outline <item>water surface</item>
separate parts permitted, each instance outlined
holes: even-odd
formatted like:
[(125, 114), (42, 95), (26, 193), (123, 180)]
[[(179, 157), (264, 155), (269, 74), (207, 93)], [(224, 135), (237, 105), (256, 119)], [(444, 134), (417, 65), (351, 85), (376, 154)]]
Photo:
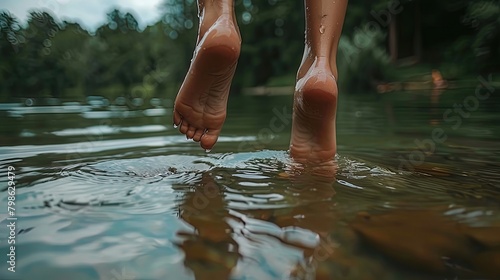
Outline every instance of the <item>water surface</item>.
[[(8, 244), (0, 242), (0, 275), (2, 279), (367, 279), (467, 279), (498, 276), (495, 265), (499, 264), (500, 157), (499, 100), (493, 95), (463, 116), (451, 110), (475, 93), (472, 89), (437, 92), (409, 92), (380, 95), (343, 95), (339, 104), (338, 125), (338, 155), (329, 176), (317, 176), (301, 169), (289, 158), (287, 150), (290, 134), (292, 101), (290, 96), (262, 97), (231, 97), (227, 123), (214, 151), (207, 153), (179, 134), (171, 125), (171, 108), (158, 105), (132, 110), (113, 104), (101, 108), (75, 104), (57, 107), (28, 107), (17, 104), (0, 107), (3, 123), (0, 129), (0, 165), (4, 171), (9, 166), (15, 167), (17, 229), (15, 274), (7, 271)], [(7, 206), (7, 176), (3, 175), (0, 201)], [(3, 220), (0, 241), (9, 235)]]

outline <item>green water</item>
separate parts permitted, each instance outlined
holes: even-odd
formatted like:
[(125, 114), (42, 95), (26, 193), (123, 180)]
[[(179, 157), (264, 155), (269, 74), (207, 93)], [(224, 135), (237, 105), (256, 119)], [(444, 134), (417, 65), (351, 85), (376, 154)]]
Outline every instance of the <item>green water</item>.
[[(16, 273), (8, 271), (8, 220), (3, 218), (0, 234), (0, 279), (356, 279), (469, 279), (492, 276), (493, 266), (447, 260), (447, 251), (418, 231), (413, 234), (405, 227), (423, 222), (401, 214), (401, 233), (394, 238), (395, 252), (407, 244), (421, 244), (422, 252), (408, 261), (391, 254), (386, 241), (380, 247), (362, 237), (353, 225), (360, 214), (403, 213), (410, 210), (427, 215), (445, 217), (467, 227), (493, 228), (500, 223), (500, 144), (500, 101), (496, 91), (482, 101), (475, 97), (474, 89), (438, 92), (409, 92), (385, 94), (343, 95), (339, 102), (336, 170), (330, 179), (298, 171), (286, 152), (290, 137), (292, 96), (254, 97), (231, 97), (226, 124), (216, 147), (209, 154), (179, 134), (171, 125), (171, 108), (127, 110), (119, 106), (98, 108), (75, 106), (43, 108), (5, 105), (1, 111), (0, 162), (2, 169), (1, 214), (7, 214), (8, 192), (7, 167), (15, 167)], [(498, 245), (473, 250), (474, 254), (491, 253), (498, 261)], [(434, 236), (454, 236), (452, 230), (431, 224), (430, 229), (437, 228)], [(442, 258), (446, 270), (432, 268), (434, 254)], [(463, 248), (459, 237), (450, 239), (450, 247)], [(457, 113), (454, 105), (465, 103), (465, 111)], [(474, 259), (475, 255), (466, 250), (463, 259)], [(386, 230), (388, 236), (395, 231)]]

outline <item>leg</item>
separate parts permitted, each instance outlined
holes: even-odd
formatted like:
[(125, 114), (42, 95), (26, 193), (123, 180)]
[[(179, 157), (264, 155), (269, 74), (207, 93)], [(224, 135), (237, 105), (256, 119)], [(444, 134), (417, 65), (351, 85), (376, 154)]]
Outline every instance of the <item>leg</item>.
[(347, 6), (347, 0), (305, 0), (306, 9), (306, 21), (305, 48), (301, 65), (298, 71), (294, 97), (294, 107), (290, 153), (294, 159), (305, 162), (327, 161), (332, 160), (336, 152), (336, 132), (335, 127), (337, 100), (338, 93), (336, 80), (337, 74), (336, 58), (338, 45)]
[(241, 40), (234, 13), (233, 0), (198, 0), (200, 24), (197, 44), (189, 70), (175, 100), (173, 121), (175, 126), (188, 138), (200, 143), (201, 147), (205, 149), (211, 149), (215, 144), (221, 131), (226, 115), (226, 109), (230, 86), (235, 70), (240, 51)]

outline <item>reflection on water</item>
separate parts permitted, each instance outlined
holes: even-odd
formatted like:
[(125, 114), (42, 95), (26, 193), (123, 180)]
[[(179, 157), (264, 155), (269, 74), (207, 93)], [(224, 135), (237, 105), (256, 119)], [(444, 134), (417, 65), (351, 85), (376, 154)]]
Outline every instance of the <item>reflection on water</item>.
[[(16, 167), (18, 231), (16, 253), (18, 259), (16, 276), (25, 279), (446, 279), (497, 278), (500, 261), (499, 201), (500, 197), (499, 128), (495, 125), (499, 119), (495, 105), (485, 104), (464, 121), (460, 129), (454, 130), (439, 116), (468, 93), (447, 91), (440, 93), (395, 94), (378, 97), (350, 97), (341, 100), (338, 124), (340, 150), (334, 164), (320, 167), (304, 167), (294, 164), (286, 152), (289, 139), (289, 127), (264, 139), (261, 132), (273, 116), (273, 108), (292, 108), (288, 97), (269, 97), (264, 104), (262, 98), (233, 97), (225, 130), (213, 152), (207, 154), (191, 141), (187, 141), (170, 126), (170, 109), (158, 106), (134, 111), (112, 108), (105, 110), (95, 104), (89, 110), (64, 113), (33, 107), (28, 115), (24, 109), (11, 108), (1, 112), (12, 125), (1, 127), (0, 163), (3, 169), (11, 165)], [(422, 151), (418, 144), (431, 136), (434, 127), (441, 127), (449, 138), (442, 143), (436, 143), (433, 150)], [(423, 154), (425, 160), (412, 162), (410, 168), (400, 168), (403, 160), (408, 160), (416, 150)], [(0, 266), (0, 278), (11, 277), (3, 260)], [(265, 149), (241, 150), (241, 143)], [(5, 188), (0, 197), (3, 203), (8, 200)], [(488, 131), (488, 133), (470, 135), (470, 131)], [(0, 250), (7, 253), (7, 245), (1, 242)], [(8, 236), (3, 225), (0, 235)]]

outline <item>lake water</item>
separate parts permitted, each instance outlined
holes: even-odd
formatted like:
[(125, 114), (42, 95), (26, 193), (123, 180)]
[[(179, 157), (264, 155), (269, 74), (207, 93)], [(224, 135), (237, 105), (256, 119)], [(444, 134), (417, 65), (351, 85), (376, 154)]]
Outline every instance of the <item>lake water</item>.
[[(337, 124), (339, 145), (335, 168), (326, 176), (314, 175), (294, 164), (286, 152), (290, 137), (292, 98), (288, 96), (259, 97), (231, 96), (227, 120), (218, 143), (208, 154), (195, 143), (187, 140), (172, 127), (169, 101), (136, 110), (114, 105), (104, 107), (73, 104), (31, 107), (3, 104), (0, 108), (2, 118), (0, 156), (1, 180), (0, 279), (174, 279), (498, 279), (500, 263), (500, 126), (500, 96), (494, 92), (488, 96), (475, 94), (475, 88), (437, 92), (404, 92), (384, 94), (341, 95)], [(15, 199), (15, 273), (9, 271), (10, 235), (7, 209), (9, 200), (7, 168), (14, 167)]]

